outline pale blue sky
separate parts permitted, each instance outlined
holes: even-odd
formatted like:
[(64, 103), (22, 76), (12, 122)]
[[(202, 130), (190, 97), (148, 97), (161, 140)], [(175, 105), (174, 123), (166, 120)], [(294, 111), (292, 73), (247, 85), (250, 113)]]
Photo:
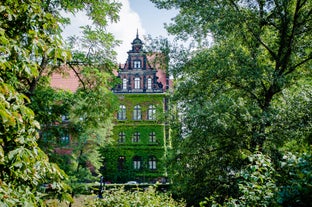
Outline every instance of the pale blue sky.
[(130, 8), (138, 14), (140, 18), (142, 25), (147, 33), (147, 34), (151, 34), (153, 37), (158, 36), (166, 36), (168, 35), (165, 29), (164, 28), (164, 24), (165, 22), (169, 23), (172, 17), (173, 18), (177, 13), (177, 11), (173, 10), (168, 11), (163, 9), (161, 10), (155, 7), (153, 3), (148, 0), (129, 0), (130, 6)]
[[(154, 38), (159, 36), (168, 37), (168, 35), (164, 27), (165, 22), (170, 22), (171, 18), (173, 18), (177, 12), (176, 11), (160, 10), (155, 7), (153, 3), (148, 0), (119, 0), (123, 5), (120, 12), (120, 20), (119, 22), (108, 27), (108, 31), (112, 32), (115, 35), (116, 39), (122, 40), (123, 42), (116, 50), (118, 54), (117, 59), (117, 63), (124, 63), (127, 58), (127, 52), (131, 47), (131, 42), (135, 37), (137, 29), (138, 29), (140, 37), (143, 41), (143, 36), (149, 34)], [(65, 37), (72, 35), (79, 35), (79, 27), (83, 25), (90, 24), (90, 22), (86, 16), (81, 12), (74, 15), (76, 16), (68, 15), (71, 19), (71, 25), (65, 28), (63, 33)]]

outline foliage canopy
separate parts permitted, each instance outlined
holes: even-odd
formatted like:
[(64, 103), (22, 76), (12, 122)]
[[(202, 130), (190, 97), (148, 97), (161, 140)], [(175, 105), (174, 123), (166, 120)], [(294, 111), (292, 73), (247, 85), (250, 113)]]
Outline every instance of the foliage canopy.
[[(185, 39), (192, 37), (198, 42), (199, 47), (184, 53), (176, 66), (171, 66), (171, 71), (176, 79), (176, 86), (172, 101), (177, 107), (177, 117), (172, 126), (176, 128), (175, 142), (176, 146), (176, 152), (172, 159), (172, 172), (174, 176), (175, 188), (176, 193), (186, 199), (189, 205), (198, 205), (199, 201), (211, 195), (218, 197), (217, 202), (222, 204), (227, 197), (238, 198), (242, 193), (239, 179), (232, 175), (242, 171), (248, 163), (244, 155), (251, 156), (259, 151), (269, 157), (277, 174), (285, 174), (285, 169), (280, 167), (283, 155), (289, 151), (300, 153), (299, 148), (309, 154), (311, 141), (311, 113), (309, 109), (311, 105), (311, 43), (312, 21), (310, 17), (311, 12), (311, 1), (300, 0), (282, 1), (234, 1), (230, 0), (218, 1), (198, 0), (194, 1), (152, 0), (159, 8), (178, 8), (179, 13), (167, 27), (168, 31), (180, 38)], [(277, 188), (281, 190), (286, 183), (278, 178), (268, 174), (265, 179), (272, 179), (278, 184)], [(212, 47), (206, 47), (203, 43), (209, 39), (213, 40)], [(276, 195), (270, 201), (272, 205), (277, 199)], [(297, 147), (289, 147), (290, 142)], [(251, 196), (245, 204), (252, 201)], [(311, 191), (306, 188), (302, 191)]]
[[(73, 129), (77, 137), (86, 142), (86, 138), (105, 136), (102, 132), (110, 129), (110, 118), (114, 110), (114, 96), (110, 93), (111, 72), (114, 67), (114, 53), (112, 49), (116, 43), (112, 35), (104, 31), (108, 21), (116, 22), (118, 18), (118, 12), (121, 5), (115, 1), (101, 0), (74, 1), (70, 0), (60, 1), (44, 1), (38, 0), (16, 1), (5, 0), (0, 2), (0, 52), (1, 100), (0, 111), (1, 115), (0, 162), (1, 201), (2, 205), (13, 206), (19, 205), (24, 206), (41, 206), (41, 200), (44, 195), (39, 193), (40, 187), (44, 184), (50, 183), (54, 191), (60, 198), (72, 201), (68, 193), (70, 189), (63, 181), (68, 178), (58, 166), (50, 163), (46, 154), (38, 147), (39, 131), (41, 135), (45, 132), (49, 132), (51, 141), (55, 140), (60, 129), (53, 131), (48, 127), (60, 121), (60, 115), (71, 115), (73, 127), (66, 130)], [(83, 9), (94, 23), (95, 29), (88, 27), (84, 28), (84, 48), (87, 44), (98, 46), (88, 48), (92, 53), (73, 51), (65, 45), (61, 35), (63, 25), (68, 24), (70, 20), (61, 16), (61, 11), (74, 13)], [(73, 94), (62, 91), (56, 91), (49, 87), (49, 76), (53, 73), (59, 72), (65, 74), (64, 68), (68, 67), (74, 70), (80, 79), (82, 88)], [(104, 58), (100, 58), (101, 51), (105, 51)], [(79, 146), (84, 146), (81, 141)], [(81, 148), (78, 154), (82, 154)], [(82, 164), (79, 160), (78, 166)]]

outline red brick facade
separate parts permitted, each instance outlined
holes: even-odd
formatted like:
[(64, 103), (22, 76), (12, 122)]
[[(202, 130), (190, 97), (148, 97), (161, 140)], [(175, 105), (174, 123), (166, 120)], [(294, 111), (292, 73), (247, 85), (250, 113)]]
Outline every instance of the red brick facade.
[[(165, 71), (160, 69), (153, 68), (150, 63), (156, 56), (149, 56), (144, 52), (142, 47), (143, 45), (142, 41), (139, 39), (137, 34), (137, 37), (133, 40), (132, 45), (132, 49), (128, 53), (128, 58), (125, 64), (119, 66), (119, 71), (114, 71), (114, 75), (120, 77), (122, 81), (125, 79), (127, 80), (126, 87), (123, 87), (123, 83), (117, 86), (112, 90), (116, 93), (122, 92), (123, 93), (131, 93), (133, 92), (138, 93), (142, 93), (146, 92), (151, 93), (160, 93), (165, 91), (169, 88), (171, 84)], [(58, 88), (75, 92), (79, 86), (79, 80), (73, 70), (67, 67), (63, 67), (62, 74), (54, 73), (51, 78), (51, 86), (54, 88)], [(135, 87), (135, 78), (139, 78), (139, 87)]]

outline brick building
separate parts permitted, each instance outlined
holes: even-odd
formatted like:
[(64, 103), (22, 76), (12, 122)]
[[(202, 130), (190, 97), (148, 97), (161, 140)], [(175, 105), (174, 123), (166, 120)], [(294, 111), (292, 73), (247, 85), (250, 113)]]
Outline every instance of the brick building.
[[(168, 127), (165, 123), (164, 115), (167, 110), (167, 97), (166, 92), (169, 88), (169, 78), (165, 71), (151, 66), (150, 61), (152, 57), (147, 55), (143, 47), (143, 43), (137, 34), (128, 53), (128, 57), (125, 64), (119, 66), (119, 70), (115, 74), (121, 80), (119, 85), (115, 86), (112, 90), (117, 96), (119, 100), (119, 110), (116, 114), (115, 125), (113, 131), (113, 143), (103, 149), (101, 153), (104, 159), (101, 171), (106, 181), (121, 183), (134, 180), (141, 182), (153, 182), (166, 177), (166, 158), (170, 143), (169, 138), (169, 131)], [(65, 89), (75, 91), (78, 86), (78, 79), (72, 70), (68, 69), (66, 78), (54, 73), (51, 83), (52, 87)]]
[(143, 48), (143, 43), (137, 34), (136, 38), (132, 42), (132, 48), (128, 52), (128, 58), (125, 64), (119, 67), (118, 76), (121, 80), (120, 84), (113, 88), (113, 92), (119, 97), (119, 110), (116, 116), (116, 124), (113, 130), (115, 144), (106, 148), (103, 152), (105, 159), (105, 164), (102, 172), (105, 178), (113, 182), (126, 182), (130, 180), (135, 180), (139, 182), (152, 182), (158, 179), (166, 177), (166, 154), (169, 144), (168, 128), (164, 120), (164, 115), (167, 110), (167, 102), (166, 91), (169, 87), (169, 81), (168, 77), (164, 71), (159, 69), (153, 68), (149, 62), (149, 58)]

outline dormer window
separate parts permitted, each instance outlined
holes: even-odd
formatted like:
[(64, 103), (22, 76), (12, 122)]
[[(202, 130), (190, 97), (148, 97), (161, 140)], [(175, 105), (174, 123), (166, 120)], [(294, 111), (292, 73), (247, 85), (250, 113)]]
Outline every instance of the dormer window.
[(135, 60), (133, 63), (133, 68), (136, 69), (141, 68), (141, 61), (139, 60)]

